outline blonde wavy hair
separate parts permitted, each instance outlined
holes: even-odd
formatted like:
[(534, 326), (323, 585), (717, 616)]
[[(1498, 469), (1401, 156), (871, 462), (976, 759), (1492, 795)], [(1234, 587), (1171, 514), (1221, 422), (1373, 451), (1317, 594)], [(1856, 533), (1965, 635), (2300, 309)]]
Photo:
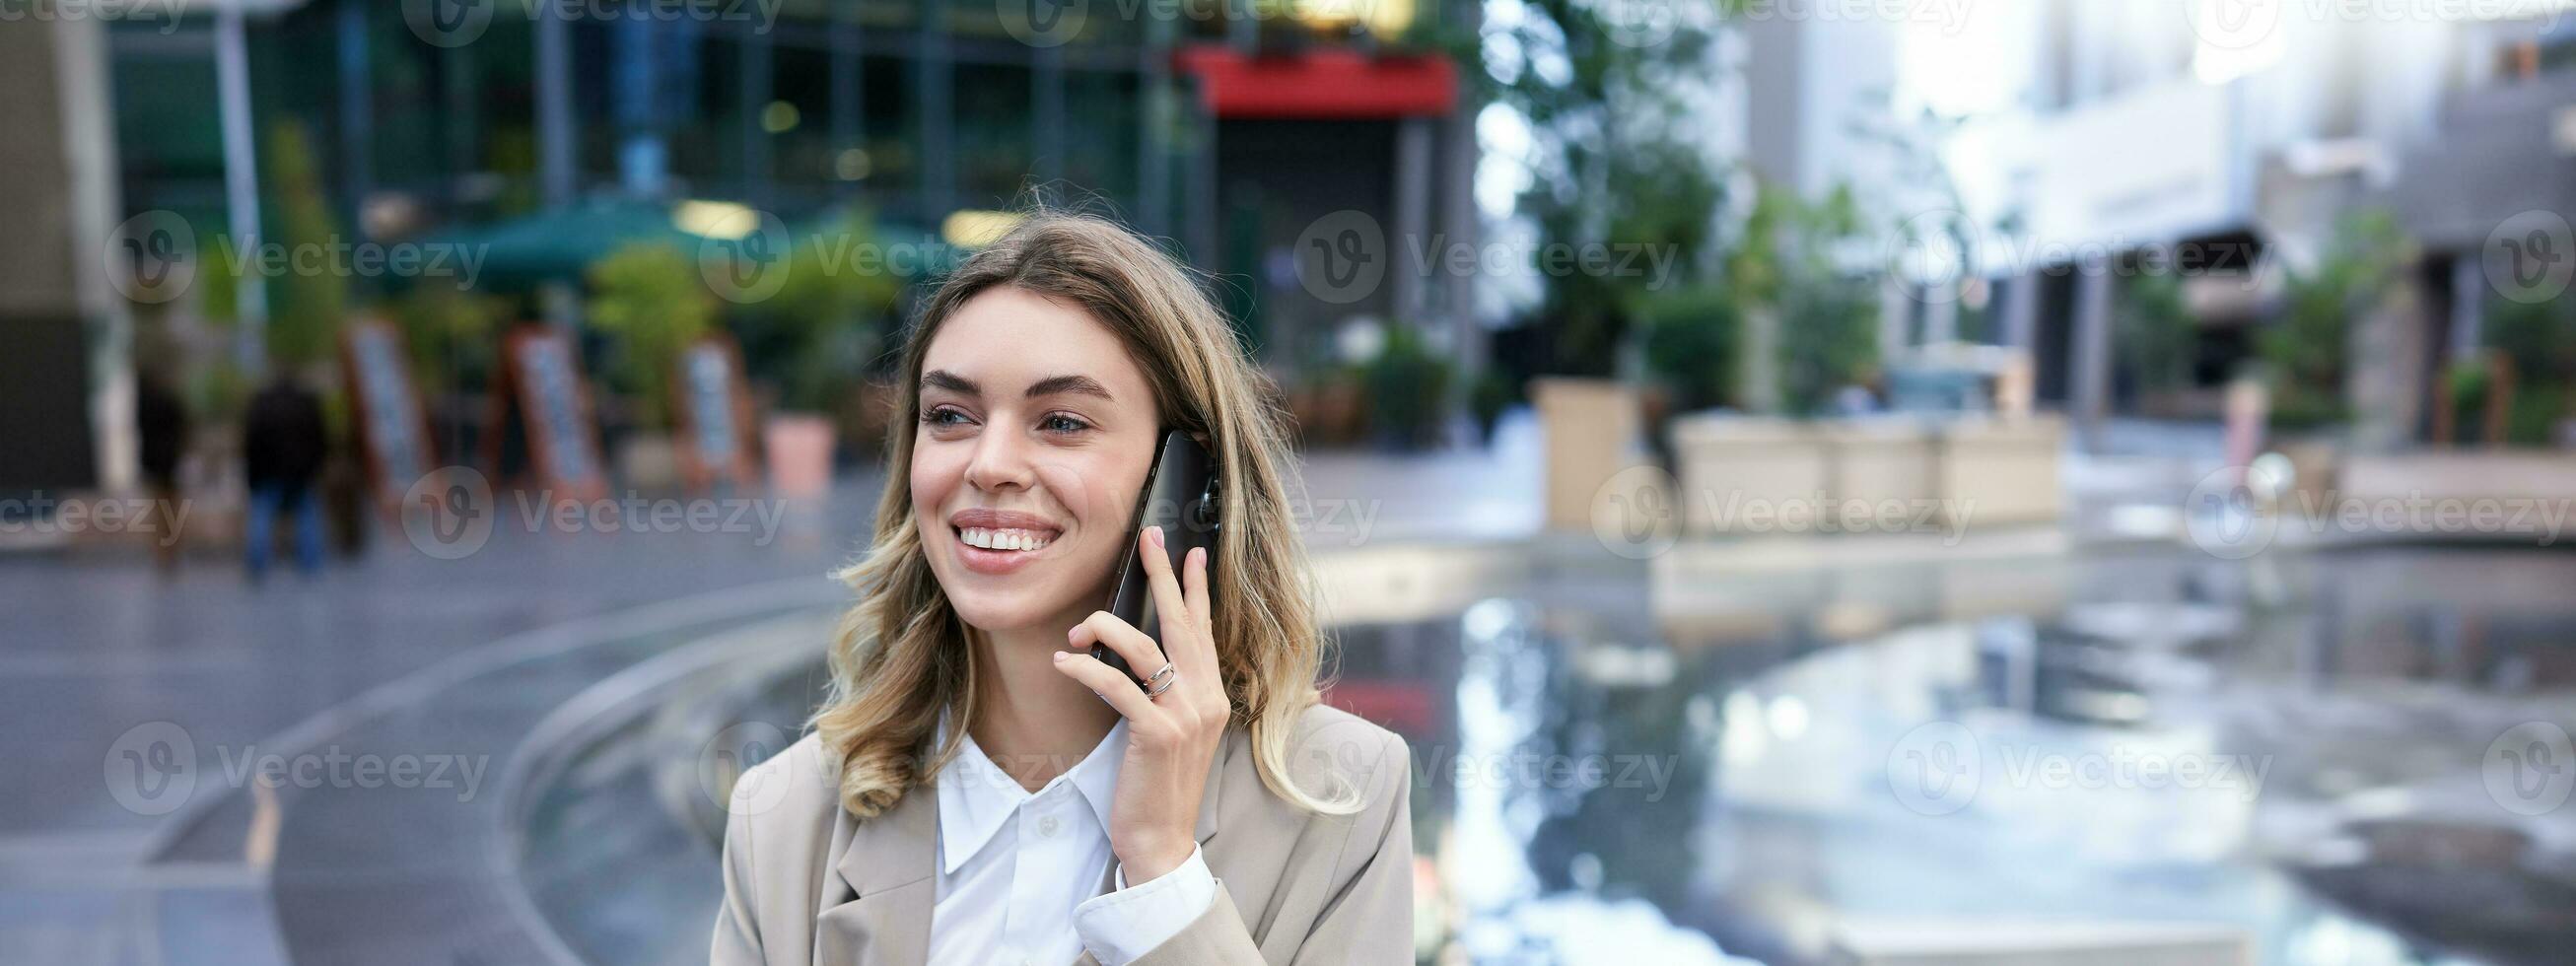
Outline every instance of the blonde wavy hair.
[(836, 575), (857, 590), (860, 600), (840, 619), (829, 660), (831, 694), (809, 722), (838, 774), (842, 805), (857, 816), (875, 816), (944, 767), (961, 750), (964, 728), (925, 755), (942, 712), (973, 721), (978, 669), (972, 629), (957, 615), (934, 576), (916, 526), (909, 476), (920, 409), (919, 382), (927, 348), (943, 322), (974, 296), (999, 286), (1014, 287), (1077, 307), (1116, 333), (1151, 385), (1164, 427), (1190, 431), (1209, 446), (1221, 469), (1223, 528), (1211, 559), (1210, 593), (1216, 650), (1233, 711), (1228, 728), (1247, 728), (1260, 778), (1277, 796), (1313, 813), (1348, 814), (1360, 808), (1359, 794), (1345, 782), (1329, 799), (1311, 795), (1289, 779), (1290, 741), (1299, 716), (1319, 700), (1317, 673), (1326, 644), (1313, 611), (1313, 577), (1290, 515), (1288, 421), (1273, 382), (1253, 365), (1230, 326), (1190, 273), (1144, 238), (1099, 217), (1038, 211), (958, 268), (926, 303), (900, 349), (901, 406), (888, 432), (886, 480), (870, 549)]

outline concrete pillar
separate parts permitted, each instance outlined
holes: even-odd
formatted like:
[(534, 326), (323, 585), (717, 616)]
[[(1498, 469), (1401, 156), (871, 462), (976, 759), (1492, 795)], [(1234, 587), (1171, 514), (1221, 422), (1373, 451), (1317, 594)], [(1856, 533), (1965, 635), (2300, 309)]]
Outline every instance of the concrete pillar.
[(2037, 316), (2042, 278), (2036, 271), (2024, 271), (2003, 280), (2000, 333), (2001, 345), (2028, 351), (2035, 346)]
[(1925, 290), (1923, 331), (1921, 337), (1923, 344), (1930, 345), (1957, 341), (1960, 285), (1953, 281), (1932, 282)]
[(2108, 414), (2111, 383), (2113, 290), (2116, 281), (2106, 263), (2097, 259), (2078, 267), (2070, 371), (2069, 400), (2079, 440), (2085, 451), (2099, 451), (2102, 425)]
[(572, 116), (569, 26), (557, 4), (538, 4), (533, 40), (535, 116), (541, 193), (545, 204), (558, 207), (573, 202), (576, 190), (575, 142)]
[(1433, 188), (1433, 120), (1422, 117), (1411, 117), (1398, 120), (1393, 184), (1394, 222), (1390, 245), (1394, 323), (1418, 326), (1425, 323), (1429, 265), (1416, 265), (1406, 255), (1421, 248), (1429, 234)]
[[(259, 244), (262, 235), (257, 184), (256, 156), (244, 18), (240, 5), (229, 4), (217, 7), (214, 40), (228, 217), (231, 238), (245, 248)], [(236, 290), (237, 362), (245, 372), (263, 372), (266, 363), (264, 343), (268, 311), (265, 278), (245, 278)]]
[(10, 348), (0, 357), (0, 492), (43, 490), (59, 498), (63, 490), (93, 486), (115, 492), (136, 485), (131, 315), (108, 273), (124, 270), (110, 246), (115, 227), (123, 218), (103, 24), (96, 17), (67, 17), (0, 27), (0, 89), (12, 92), (0, 102), (0, 150), (0, 211), (9, 211), (11, 229), (0, 233), (0, 331)]

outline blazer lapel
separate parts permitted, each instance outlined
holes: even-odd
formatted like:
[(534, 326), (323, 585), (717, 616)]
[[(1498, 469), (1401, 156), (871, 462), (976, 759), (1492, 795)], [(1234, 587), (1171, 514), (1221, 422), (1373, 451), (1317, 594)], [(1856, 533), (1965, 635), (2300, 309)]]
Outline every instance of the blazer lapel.
[[(908, 790), (890, 810), (869, 821), (854, 818), (844, 809), (836, 809), (834, 873), (851, 898), (823, 909), (816, 923), (813, 966), (925, 966), (935, 897), (937, 811), (935, 778)], [(1249, 740), (1241, 729), (1231, 729), (1211, 762), (1195, 834), (1203, 850), (1218, 829), (1219, 806), (1230, 762)], [(1096, 893), (1107, 893), (1116, 887), (1115, 861), (1104, 873)], [(1077, 961), (1078, 966), (1100, 966), (1088, 950)]]
[(873, 819), (860, 820), (839, 809), (835, 839), (845, 839), (832, 867), (853, 898), (823, 910), (817, 921), (813, 966), (922, 966), (927, 962), (928, 936), (934, 906), (937, 816), (935, 784), (926, 781), (900, 797), (892, 808)]

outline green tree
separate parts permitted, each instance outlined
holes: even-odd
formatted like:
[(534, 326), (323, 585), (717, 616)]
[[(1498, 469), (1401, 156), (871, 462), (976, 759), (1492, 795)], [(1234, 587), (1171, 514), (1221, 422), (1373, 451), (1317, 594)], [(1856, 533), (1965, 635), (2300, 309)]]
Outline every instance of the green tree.
[(1458, 52), (1463, 63), (1485, 65), (1481, 79), (1486, 97), (1524, 117), (1531, 133), (1530, 185), (1517, 207), (1537, 227), (1540, 259), (1550, 251), (1579, 252), (1603, 246), (1647, 246), (1681, 267), (1681, 279), (1586, 271), (1539, 272), (1545, 281), (1539, 316), (1553, 331), (1553, 357), (1544, 364), (1565, 375), (1607, 375), (1613, 371), (1618, 347), (1660, 281), (1686, 282), (1707, 244), (1723, 192), (1707, 146), (1688, 136), (1695, 130), (1690, 89), (1710, 78), (1716, 4), (1686, 0), (1680, 4), (1535, 0), (1519, 7), (1519, 16), (1492, 24), (1472, 48)]
[(349, 307), (351, 281), (345, 263), (333, 255), (345, 240), (341, 237), (318, 171), (310, 138), (301, 123), (283, 120), (272, 127), (266, 165), (278, 217), (277, 240), (287, 256), (271, 290), (275, 297), (265, 338), (272, 358), (288, 364), (304, 365), (332, 356)]
[(2123, 345), (2133, 384), (2143, 392), (2161, 392), (2187, 388), (2193, 384), (2193, 358), (2198, 334), (2182, 292), (2181, 280), (2169, 273), (2150, 273), (2128, 278), (2118, 301), (2117, 344)]
[(614, 337), (611, 373), (617, 388), (641, 401), (639, 423), (659, 428), (673, 426), (672, 381), (679, 351), (708, 332), (717, 314), (715, 299), (699, 276), (698, 265), (669, 243), (630, 243), (591, 265), (586, 274), (592, 291), (588, 304), (589, 323)]
[(2373, 208), (2346, 216), (2325, 255), (2310, 270), (2289, 273), (2283, 316), (2260, 335), (2259, 351), (2271, 389), (2273, 424), (2286, 428), (2313, 428), (2338, 422), (2348, 416), (2343, 394), (2348, 368), (2347, 332), (2357, 320), (2378, 308), (2405, 265), (2413, 261), (2409, 243), (2390, 212)]

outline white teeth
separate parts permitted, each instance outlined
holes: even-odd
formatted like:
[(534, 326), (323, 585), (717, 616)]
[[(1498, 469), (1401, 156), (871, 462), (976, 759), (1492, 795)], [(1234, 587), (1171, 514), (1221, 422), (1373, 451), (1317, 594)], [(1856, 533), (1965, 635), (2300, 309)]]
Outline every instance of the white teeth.
[(1010, 529), (975, 528), (962, 528), (961, 542), (977, 548), (1008, 551), (1033, 551), (1047, 546), (1050, 540), (1030, 531)]

